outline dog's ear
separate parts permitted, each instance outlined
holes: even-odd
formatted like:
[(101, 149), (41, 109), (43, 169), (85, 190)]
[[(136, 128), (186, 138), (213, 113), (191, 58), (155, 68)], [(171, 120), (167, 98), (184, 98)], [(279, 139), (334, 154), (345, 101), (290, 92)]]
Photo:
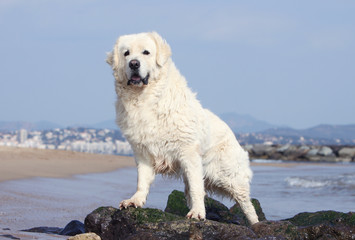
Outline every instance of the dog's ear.
[(156, 44), (157, 48), (156, 59), (157, 63), (159, 66), (163, 66), (171, 56), (171, 51), (170, 47), (166, 41), (157, 33), (155, 32), (151, 32), (150, 35), (154, 40)]
[(118, 39), (115, 44), (114, 48), (113, 48), (112, 52), (107, 53), (107, 57), (106, 62), (113, 68), (111, 69), (116, 69), (118, 68), (119, 60), (119, 55), (118, 48), (119, 40), (121, 39)]

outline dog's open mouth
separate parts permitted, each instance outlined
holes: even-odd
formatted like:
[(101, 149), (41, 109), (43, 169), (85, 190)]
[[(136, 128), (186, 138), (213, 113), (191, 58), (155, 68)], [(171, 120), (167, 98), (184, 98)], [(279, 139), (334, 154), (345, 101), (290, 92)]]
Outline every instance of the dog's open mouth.
[(136, 74), (133, 74), (127, 83), (127, 85), (139, 85), (137, 86), (141, 85), (142, 82), (144, 86), (148, 84), (149, 74), (144, 78), (143, 79), (140, 75)]

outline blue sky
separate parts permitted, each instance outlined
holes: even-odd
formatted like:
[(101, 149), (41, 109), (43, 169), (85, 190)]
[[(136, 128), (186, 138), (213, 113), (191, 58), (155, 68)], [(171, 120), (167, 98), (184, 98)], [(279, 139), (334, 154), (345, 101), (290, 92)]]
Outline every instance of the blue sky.
[(89, 124), (114, 118), (114, 108), (115, 96), (111, 71), (105, 62), (106, 52), (110, 51), (119, 35), (156, 30), (167, 40), (172, 49), (174, 61), (203, 105), (218, 114), (229, 112), (250, 115), (273, 124), (286, 125), (297, 128), (305, 128), (320, 124), (355, 124), (355, 0), (330, 1), (326, 0), (214, 1), (170, 1), (154, 0), (150, 1), (82, 0), (0, 0), (0, 121), (33, 121), (46, 120), (65, 125), (78, 123)]

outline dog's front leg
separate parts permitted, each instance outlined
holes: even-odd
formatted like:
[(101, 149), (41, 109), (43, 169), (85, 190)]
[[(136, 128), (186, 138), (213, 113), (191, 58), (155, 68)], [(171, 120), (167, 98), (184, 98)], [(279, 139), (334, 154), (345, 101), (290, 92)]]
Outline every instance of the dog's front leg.
[(142, 162), (136, 161), (139, 163), (137, 164), (138, 178), (137, 190), (136, 192), (130, 199), (124, 200), (119, 205), (120, 209), (130, 207), (130, 206), (135, 207), (141, 207), (145, 204), (151, 183), (152, 183), (155, 177), (155, 174), (153, 169), (151, 165), (147, 162), (146, 161)]
[(190, 201), (190, 210), (187, 215), (187, 218), (205, 219), (206, 214), (205, 211), (204, 200), (205, 194), (204, 187), (203, 172), (201, 156), (195, 151), (192, 151), (182, 157), (181, 164), (182, 169), (183, 167), (184, 174), (185, 184), (188, 184), (187, 189), (189, 189), (187, 198), (188, 197)]

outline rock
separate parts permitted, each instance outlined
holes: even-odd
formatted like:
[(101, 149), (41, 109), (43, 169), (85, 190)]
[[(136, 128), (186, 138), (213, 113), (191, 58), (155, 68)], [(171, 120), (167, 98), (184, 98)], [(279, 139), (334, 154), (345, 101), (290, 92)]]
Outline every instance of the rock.
[(353, 148), (347, 147), (343, 147), (345, 148), (341, 148), (338, 153), (340, 157), (348, 158), (352, 158), (355, 157), (355, 147)]
[(219, 222), (225, 223), (229, 223), (240, 224), (236, 215), (231, 213), (229, 209), (224, 205), (218, 201), (208, 197), (205, 197), (205, 201), (206, 217), (207, 219)]
[(344, 213), (333, 211), (321, 211), (313, 213), (302, 213), (298, 214), (292, 218), (286, 220), (292, 223), (296, 226), (300, 226), (299, 230), (300, 234), (304, 236), (305, 239), (355, 239), (355, 213)]
[(63, 230), (59, 232), (59, 235), (74, 236), (78, 234), (86, 233), (85, 232), (85, 227), (83, 223), (77, 220), (74, 220), (67, 224)]
[(58, 233), (62, 231), (62, 228), (54, 227), (50, 227), (43, 226), (39, 227), (35, 227), (30, 229), (22, 230), (20, 231), (31, 232), (39, 233), (56, 234), (60, 234)]
[(191, 220), (156, 209), (129, 208), (122, 211), (111, 207), (103, 207), (94, 211), (85, 218), (85, 226), (87, 231), (94, 232), (99, 235), (102, 239), (108, 240), (119, 239), (191, 239), (252, 239), (257, 236), (248, 228), (244, 226), (240, 226), (233, 224), (226, 224), (208, 220), (202, 221)]
[(256, 156), (265, 158), (265, 156), (268, 156), (274, 153), (276, 150), (275, 148), (269, 145), (259, 144), (255, 144), (252, 150), (252, 154), (254, 154)]
[[(343, 213), (331, 211), (324, 211), (313, 213), (301, 213), (289, 219), (278, 221), (266, 221), (260, 205), (256, 199), (252, 200), (258, 214), (260, 222), (250, 227), (235, 224), (218, 222), (210, 220), (200, 221), (188, 219), (184, 217), (172, 214), (156, 209), (129, 208), (122, 211), (112, 207), (102, 207), (97, 209), (87, 216), (85, 220), (85, 227), (88, 232), (94, 232), (99, 235), (102, 239), (109, 240), (125, 239), (132, 240), (138, 240), (193, 239), (199, 240), (220, 239), (355, 239), (355, 213)], [(206, 198), (206, 209), (211, 208), (216, 209), (208, 212), (216, 213), (215, 215), (223, 215), (228, 210), (224, 205), (210, 198)], [(174, 202), (178, 206), (183, 203), (184, 198), (182, 192), (177, 191), (173, 191), (172, 198), (178, 199), (182, 203)], [(241, 210), (238, 206), (234, 206), (230, 211), (233, 217), (237, 216), (238, 221), (242, 222), (240, 215)], [(220, 217), (225, 220), (224, 216)]]
[(253, 145), (249, 144), (245, 145), (243, 147), (245, 151), (251, 152), (253, 148)]
[[(237, 202), (230, 210), (230, 212), (234, 215), (235, 215), (238, 220), (239, 224), (247, 226), (249, 226), (249, 222), (248, 222), (246, 217), (239, 204)], [(253, 205), (255, 209), (258, 216), (258, 220), (261, 221), (262, 221), (266, 220), (265, 215), (262, 210), (260, 203), (257, 199), (251, 199)]]
[(355, 213), (349, 212), (350, 213), (345, 213), (333, 211), (317, 211), (319, 212), (310, 213), (308, 212), (300, 213), (291, 218), (285, 220), (290, 222), (297, 226), (307, 226), (319, 224), (327, 224), (334, 225), (338, 224), (351, 226), (355, 226)]
[(280, 153), (283, 153), (290, 148), (291, 145), (289, 144), (285, 144), (287, 145), (282, 145), (281, 147), (277, 148), (277, 150), (276, 151)]
[(318, 151), (318, 155), (323, 156), (334, 156), (333, 150), (329, 147), (325, 146), (324, 146)]
[(84, 234), (79, 234), (68, 238), (68, 240), (101, 240), (101, 239), (97, 234), (93, 233), (82, 233)]
[(258, 223), (257, 223), (252, 226), (252, 230), (257, 234), (258, 238), (267, 239), (283, 239), (288, 240), (301, 239), (301, 235), (298, 231), (297, 227), (291, 223), (286, 221), (283, 222), (279, 221), (262, 221)]
[(165, 213), (166, 212), (174, 214), (181, 216), (186, 216), (189, 211), (189, 208), (188, 208), (186, 199), (184, 193), (180, 191), (175, 190), (168, 196), (168, 200), (167, 205), (165, 209)]
[[(210, 220), (226, 223), (231, 223), (243, 225), (247, 225), (249, 224), (246, 218), (238, 203), (230, 210), (224, 205), (218, 201), (213, 199), (209, 197), (205, 197), (206, 218)], [(169, 195), (167, 205), (165, 211), (166, 212), (185, 217), (189, 210), (186, 203), (186, 199), (183, 192), (175, 190)], [(252, 202), (256, 210), (260, 220), (265, 220), (265, 216), (261, 208), (259, 201), (255, 199), (252, 199)]]
[(318, 154), (319, 150), (320, 149), (314, 148), (310, 150), (309, 150), (306, 155), (306, 156), (310, 157), (315, 156)]
[(285, 149), (284, 156), (285, 156), (284, 159), (288, 160), (292, 160), (296, 161), (299, 160), (303, 160), (308, 152), (309, 150), (309, 148), (307, 148), (304, 146), (300, 147), (293, 145), (286, 150)]

